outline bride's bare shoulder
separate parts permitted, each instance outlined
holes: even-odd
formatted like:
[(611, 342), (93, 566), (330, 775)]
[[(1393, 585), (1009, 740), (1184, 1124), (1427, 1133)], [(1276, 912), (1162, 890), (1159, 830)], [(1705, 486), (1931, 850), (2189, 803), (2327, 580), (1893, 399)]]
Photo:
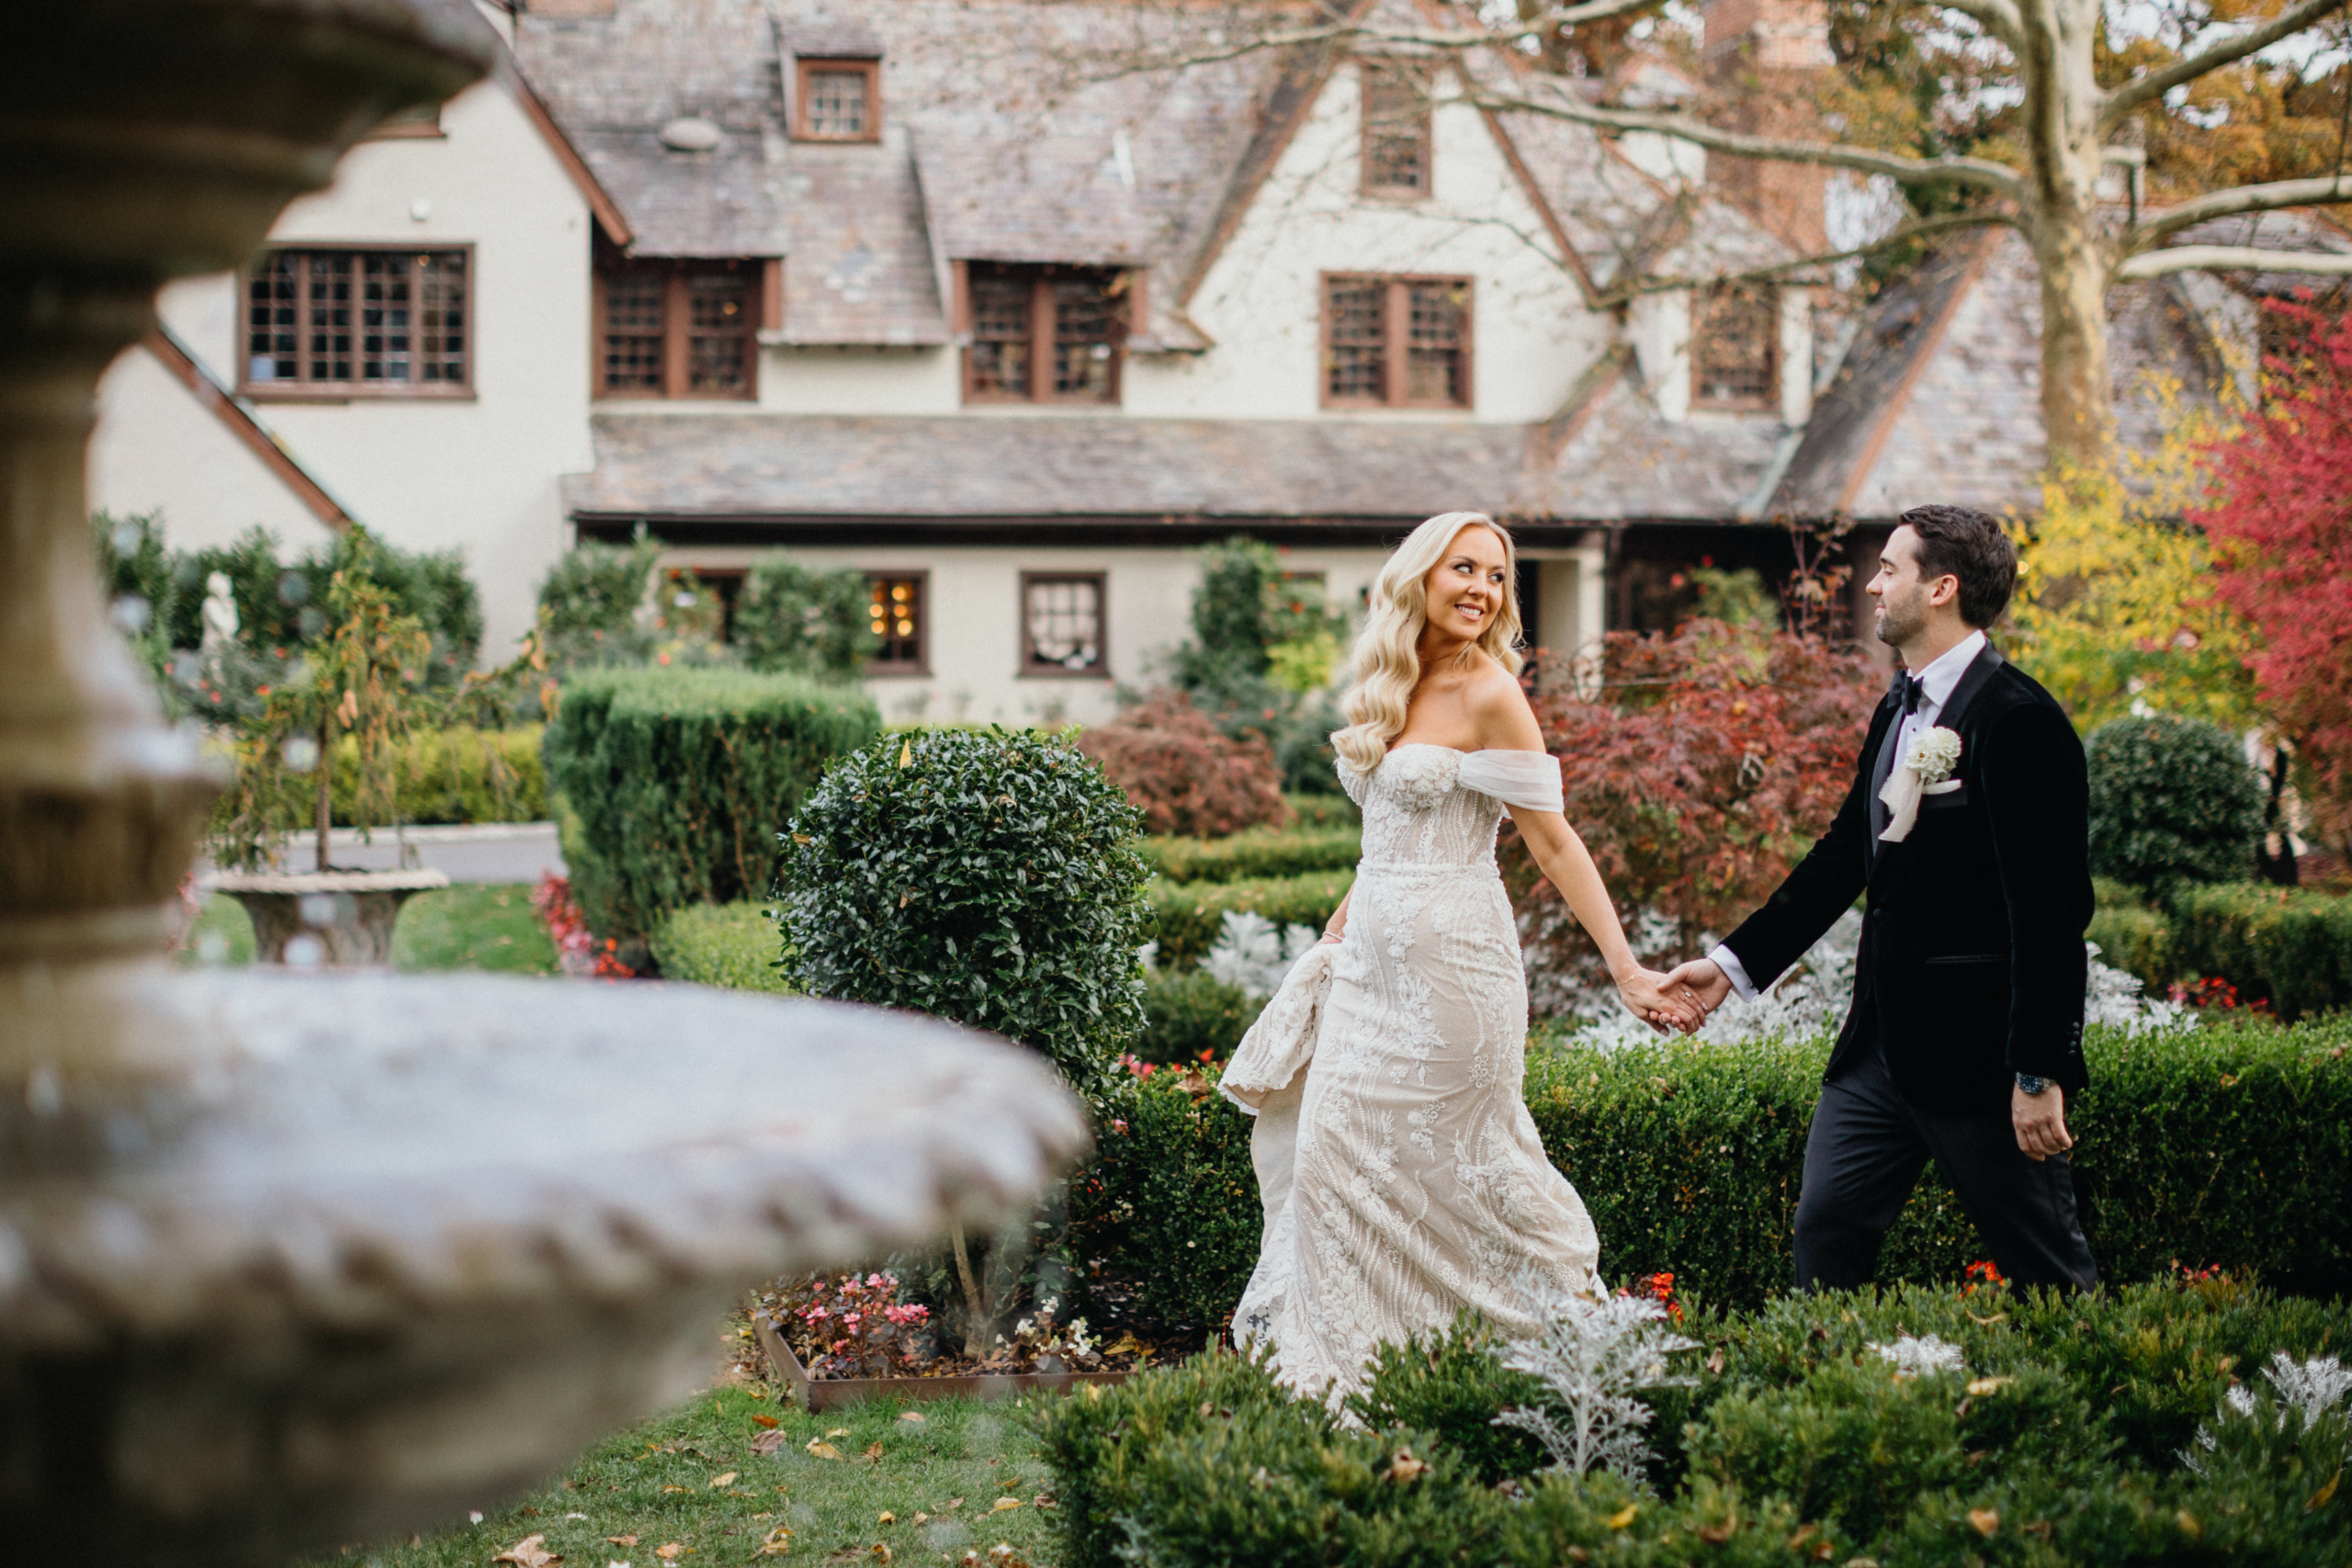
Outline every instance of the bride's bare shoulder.
[(1480, 749), (1542, 750), (1541, 731), (1519, 680), (1498, 661), (1481, 652), (1464, 688), (1464, 702), (1478, 733)]

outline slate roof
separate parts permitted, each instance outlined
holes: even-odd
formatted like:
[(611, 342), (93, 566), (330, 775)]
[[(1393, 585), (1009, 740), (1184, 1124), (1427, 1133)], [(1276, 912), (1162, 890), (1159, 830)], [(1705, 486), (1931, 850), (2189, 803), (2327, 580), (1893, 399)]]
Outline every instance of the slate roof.
[[(1954, 242), (1883, 290), (1863, 312), (1856, 335), (1767, 506), (1772, 515), (1891, 519), (1907, 507), (1933, 501), (1997, 512), (2035, 508), (2048, 450), (2040, 413), (2040, 281), (2030, 251), (2021, 235), (1997, 228)], [(2214, 309), (2215, 297), (2288, 293), (2314, 281), (2300, 274), (2189, 274), (2130, 283), (2109, 290), (2110, 360), (2119, 439), (2130, 448), (2155, 446), (2181, 403), (2213, 407), (2224, 377), (2251, 352), (2252, 310)], [(2352, 251), (2352, 238), (2307, 213), (2273, 213), (2200, 225), (2172, 237), (2177, 244), (2255, 244), (2283, 250)], [(2245, 332), (2245, 344), (2222, 341), (2233, 331)]]
[(1145, 420), (1114, 415), (1023, 416), (825, 417), (745, 414), (603, 413), (593, 418), (595, 469), (564, 479), (565, 504), (575, 515), (743, 518), (784, 516), (1002, 517), (1193, 515), (1419, 517), (1457, 506), (1520, 512), (1529, 436), (1524, 426), (1452, 422)]

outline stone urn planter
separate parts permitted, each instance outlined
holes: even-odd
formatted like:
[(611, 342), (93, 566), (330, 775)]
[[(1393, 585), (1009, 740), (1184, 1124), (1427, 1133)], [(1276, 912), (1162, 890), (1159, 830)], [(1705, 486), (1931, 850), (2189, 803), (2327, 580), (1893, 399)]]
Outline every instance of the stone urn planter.
[[(375, 871), (337, 870), (293, 874), (215, 873), (200, 882), (206, 889), (235, 898), (247, 911), (254, 928), (257, 963), (287, 964), (289, 942), (294, 944), (297, 964), (318, 963), (339, 966), (381, 966), (389, 964), (393, 930), (401, 907), (414, 894), (449, 886), (449, 877), (436, 869)], [(300, 945), (304, 938), (317, 945), (307, 951)]]

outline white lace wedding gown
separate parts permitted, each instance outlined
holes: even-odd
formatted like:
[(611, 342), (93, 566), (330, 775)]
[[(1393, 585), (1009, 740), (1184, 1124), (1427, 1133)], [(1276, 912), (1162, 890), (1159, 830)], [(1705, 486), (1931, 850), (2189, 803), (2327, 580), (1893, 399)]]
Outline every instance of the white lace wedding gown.
[(1319, 945), (1300, 960), (1240, 1044), (1221, 1082), (1226, 1095), (1258, 1118), (1251, 1140), (1267, 1218), (1260, 1258), (1233, 1320), (1237, 1343), (1272, 1346), (1277, 1374), (1288, 1386), (1335, 1400), (1356, 1384), (1376, 1343), (1444, 1326), (1466, 1305), (1511, 1331), (1533, 1331), (1521, 1295), (1531, 1271), (1574, 1291), (1590, 1287), (1598, 1262), (1598, 1236), (1577, 1191), (1547, 1159), (1522, 1097), (1527, 997), (1519, 938), (1493, 852), (1503, 805), (1560, 810), (1558, 763), (1546, 754), (1398, 745), (1369, 776), (1340, 766), (1342, 784), (1363, 810), (1363, 849), (1343, 942)]

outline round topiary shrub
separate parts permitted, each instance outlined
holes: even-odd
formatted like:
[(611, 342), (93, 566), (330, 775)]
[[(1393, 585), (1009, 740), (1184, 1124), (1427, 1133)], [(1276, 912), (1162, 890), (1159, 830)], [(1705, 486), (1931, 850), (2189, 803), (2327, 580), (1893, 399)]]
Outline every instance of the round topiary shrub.
[(2208, 721), (2159, 717), (2117, 719), (2095, 730), (2086, 742), (2089, 793), (2089, 859), (2092, 873), (2143, 888), (2246, 879), (2254, 874), (2264, 807), (2259, 783), (2235, 738)]
[(1080, 1089), (1097, 1086), (1145, 1023), (1143, 971), (1137, 954), (1152, 919), (1141, 892), (1150, 869), (1127, 842), (1141, 829), (1140, 814), (1087, 757), (1063, 739), (997, 728), (888, 735), (835, 763), (783, 834), (778, 891), (787, 977), (810, 995), (918, 1010), (993, 1032), (1037, 1048)]

